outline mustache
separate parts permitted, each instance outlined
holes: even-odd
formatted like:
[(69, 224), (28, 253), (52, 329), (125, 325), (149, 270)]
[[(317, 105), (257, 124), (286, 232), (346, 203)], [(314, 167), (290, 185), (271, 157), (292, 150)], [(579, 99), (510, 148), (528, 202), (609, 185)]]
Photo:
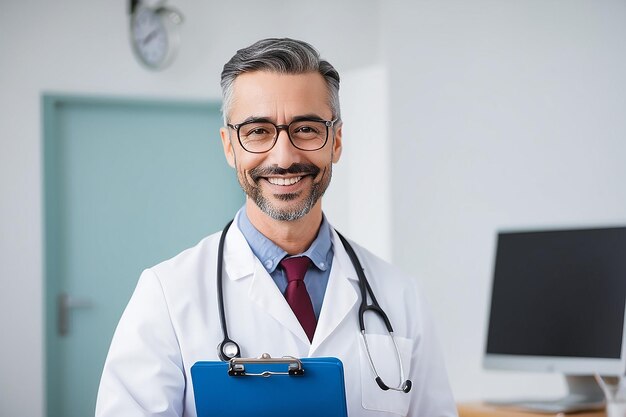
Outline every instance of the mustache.
[(295, 163), (287, 168), (283, 168), (276, 166), (256, 167), (250, 170), (249, 173), (250, 177), (256, 182), (259, 178), (271, 176), (293, 174), (298, 174), (303, 176), (308, 175), (317, 176), (321, 169), (312, 164)]

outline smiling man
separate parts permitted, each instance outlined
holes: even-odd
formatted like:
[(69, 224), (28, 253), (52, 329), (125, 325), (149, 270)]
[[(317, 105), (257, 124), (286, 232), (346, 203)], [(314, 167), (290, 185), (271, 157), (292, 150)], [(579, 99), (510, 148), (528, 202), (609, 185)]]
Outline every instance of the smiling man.
[(230, 122), (220, 131), (227, 160), (237, 171), (238, 180), (248, 197), (246, 201), (246, 214), (257, 230), (288, 253), (297, 254), (307, 249), (317, 234), (322, 220), (321, 198), (330, 183), (333, 163), (337, 162), (341, 154), (341, 128), (339, 120), (332, 108), (329, 99), (329, 89), (323, 76), (318, 72), (306, 72), (298, 74), (287, 74), (271, 71), (255, 71), (239, 74), (231, 84), (233, 101), (225, 103), (224, 112)]
[[(339, 105), (339, 74), (307, 43), (290, 39), (265, 39), (237, 52), (222, 70), (224, 127), (220, 131), (224, 152), (247, 196), (245, 206), (236, 214), (232, 224), (179, 255), (144, 272), (116, 330), (102, 376), (96, 411), (96, 416), (196, 416), (190, 369), (197, 360), (226, 360), (234, 356), (257, 357), (266, 352), (275, 357), (287, 356), (302, 357), (329, 356), (340, 358), (344, 366), (348, 412), (350, 416), (455, 416), (456, 412), (433, 327), (414, 280), (355, 244), (341, 239), (322, 212), (322, 198), (331, 181), (333, 164), (339, 161), (342, 150), (342, 124)], [(366, 339), (361, 333), (359, 306), (363, 300), (381, 306), (365, 313)], [(361, 269), (365, 274), (370, 292), (365, 295), (360, 291)], [(216, 280), (223, 284), (223, 313), (219, 306)], [(228, 339), (221, 325), (221, 315), (228, 326)], [(387, 318), (394, 330), (391, 336), (388, 331)], [(359, 262), (351, 258), (353, 250)]]

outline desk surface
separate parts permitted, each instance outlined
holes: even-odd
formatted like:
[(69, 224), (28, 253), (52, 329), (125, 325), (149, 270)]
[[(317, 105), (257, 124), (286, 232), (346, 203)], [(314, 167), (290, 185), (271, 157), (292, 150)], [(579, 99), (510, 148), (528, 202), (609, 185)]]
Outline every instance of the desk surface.
[(587, 412), (568, 414), (544, 414), (525, 412), (504, 407), (498, 407), (489, 405), (482, 403), (463, 403), (457, 405), (459, 417), (540, 417), (561, 416), (584, 417), (607, 417), (604, 411)]

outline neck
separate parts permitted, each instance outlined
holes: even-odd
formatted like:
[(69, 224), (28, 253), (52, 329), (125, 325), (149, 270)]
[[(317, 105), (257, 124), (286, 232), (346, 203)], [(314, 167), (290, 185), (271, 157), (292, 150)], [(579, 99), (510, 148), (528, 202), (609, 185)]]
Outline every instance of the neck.
[(315, 239), (318, 233), (322, 220), (321, 199), (317, 202), (310, 212), (300, 219), (293, 221), (281, 221), (273, 219), (260, 210), (252, 200), (246, 199), (246, 213), (253, 226), (266, 237), (288, 253), (289, 255), (293, 255), (301, 253), (307, 250)]

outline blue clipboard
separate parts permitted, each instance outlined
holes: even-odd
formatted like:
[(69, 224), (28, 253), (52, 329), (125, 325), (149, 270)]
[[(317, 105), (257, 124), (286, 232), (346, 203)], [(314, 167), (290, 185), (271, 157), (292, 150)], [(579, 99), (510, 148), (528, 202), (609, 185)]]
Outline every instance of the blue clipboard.
[(343, 364), (339, 359), (330, 357), (318, 358), (272, 358), (265, 354), (260, 358), (237, 358), (227, 362), (215, 361), (197, 362), (192, 366), (191, 371), (197, 417), (238, 417), (245, 416), (268, 417), (294, 416), (305, 417), (347, 417), (347, 410), (343, 368)]

